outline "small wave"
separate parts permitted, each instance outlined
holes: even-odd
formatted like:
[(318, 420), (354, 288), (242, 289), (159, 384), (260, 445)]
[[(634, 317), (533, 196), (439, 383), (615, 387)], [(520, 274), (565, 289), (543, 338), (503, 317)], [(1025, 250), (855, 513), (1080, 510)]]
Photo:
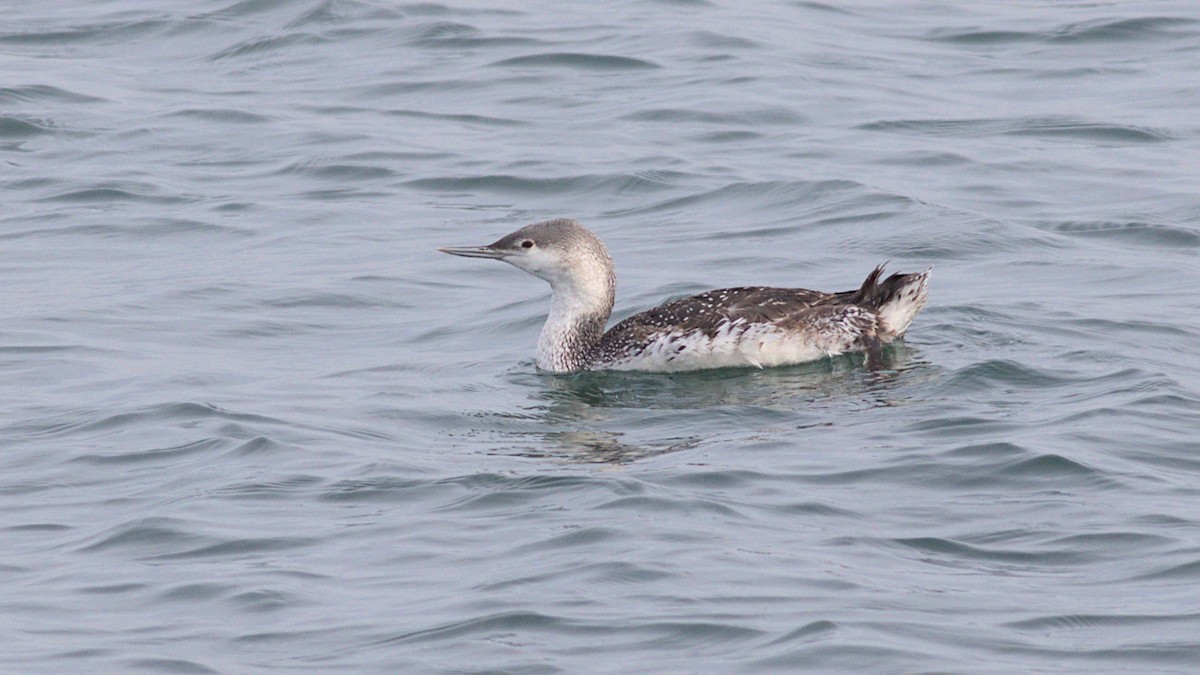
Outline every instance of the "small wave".
[(1163, 130), (1140, 126), (1095, 122), (1073, 117), (1059, 116), (1043, 117), (1004, 118), (996, 119), (926, 119), (884, 120), (858, 125), (858, 129), (866, 131), (905, 132), (935, 136), (968, 137), (982, 135), (1003, 135), (1045, 138), (1074, 139), (1120, 143), (1155, 143), (1172, 139), (1173, 135)]
[(320, 499), (328, 501), (345, 502), (410, 502), (422, 494), (432, 494), (442, 492), (449, 488), (457, 495), (456, 483), (440, 480), (401, 479), (387, 476), (373, 478), (340, 480), (329, 485), (321, 492)]
[(769, 480), (769, 477), (759, 472), (747, 470), (695, 470), (681, 473), (670, 480), (672, 486), (708, 491), (731, 490), (749, 485), (758, 484), (762, 481)]
[(120, 185), (105, 185), (69, 190), (34, 200), (39, 202), (81, 204), (94, 204), (132, 202), (165, 205), (179, 204), (194, 201), (192, 198), (175, 195), (157, 193), (157, 188), (147, 185), (136, 185), (124, 183)]
[(779, 107), (769, 107), (731, 112), (716, 112), (704, 110), (677, 108), (658, 108), (641, 110), (627, 114), (621, 118), (633, 121), (665, 122), (673, 124), (690, 123), (761, 126), (766, 125), (786, 125), (790, 126), (802, 124), (808, 121), (804, 116), (790, 109)]
[(1066, 535), (1050, 540), (1050, 544), (1068, 546), (1082, 550), (1090, 550), (1113, 558), (1124, 551), (1134, 556), (1145, 555), (1156, 546), (1168, 546), (1177, 541), (1173, 537), (1129, 531), (1106, 531)]
[(409, 181), (403, 184), (417, 189), (470, 194), (480, 192), (506, 194), (601, 194), (605, 195), (652, 192), (664, 189), (663, 183), (635, 174), (592, 174), (547, 178), (537, 178), (497, 174), (482, 176), (423, 178)]
[(660, 66), (650, 61), (636, 58), (612, 55), (560, 52), (529, 55), (510, 58), (495, 62), (491, 65), (499, 67), (561, 67), (582, 70), (617, 71), (656, 69)]
[(208, 438), (179, 445), (143, 450), (137, 450), (115, 453), (88, 453), (77, 456), (71, 461), (97, 465), (116, 465), (167, 462), (171, 462), (194, 455), (207, 453), (227, 445), (228, 441), (224, 439), (212, 438)]
[(1137, 625), (1157, 625), (1175, 623), (1194, 623), (1200, 620), (1200, 614), (1190, 613), (1156, 615), (1142, 614), (1070, 614), (1045, 616), (1009, 622), (1003, 625), (1016, 629), (1032, 631), (1065, 630), (1075, 630), (1097, 628), (1127, 628)]
[(1004, 457), (1025, 456), (1029, 451), (1025, 448), (1010, 442), (990, 442), (956, 447), (946, 452), (945, 456), (949, 458), (977, 460), (981, 458), (993, 460)]
[(278, 451), (285, 447), (280, 443), (270, 438), (263, 436), (258, 436), (242, 443), (231, 449), (227, 454), (236, 457), (251, 456)]
[(479, 29), (471, 25), (456, 22), (442, 21), (420, 25), (406, 41), (424, 48), (464, 50), (504, 47), (529, 47), (546, 46), (546, 42), (532, 37), (505, 35), (497, 36), (481, 35)]
[(276, 173), (303, 175), (321, 179), (352, 183), (390, 178), (395, 175), (395, 171), (384, 166), (360, 164), (319, 159), (296, 162), (281, 169)]
[(401, 13), (406, 16), (522, 16), (522, 11), (504, 7), (490, 7), (485, 5), (476, 7), (464, 7), (465, 3), (457, 3), (450, 5), (433, 2), (413, 2), (399, 5)]
[(998, 420), (991, 418), (969, 415), (952, 416), (944, 415), (939, 417), (923, 420), (909, 424), (903, 430), (907, 432), (924, 433), (941, 438), (951, 438), (960, 437), (975, 438), (981, 435), (992, 436), (1012, 432), (1021, 427), (1016, 422)]
[(819, 620), (808, 623), (766, 643), (770, 646), (795, 642), (809, 642), (819, 638), (823, 639), (838, 629), (838, 625), (832, 621), (824, 620)]
[(1142, 17), (1138, 18), (1113, 20), (1107, 19), (1071, 24), (1055, 31), (1050, 36), (1050, 41), (1067, 43), (1098, 42), (1152, 41), (1161, 42), (1165, 37), (1190, 38), (1197, 36), (1196, 28), (1200, 23), (1194, 19), (1181, 17)]
[(701, 8), (714, 7), (713, 3), (708, 0), (653, 0), (657, 3), (674, 7)]
[(473, 114), (451, 113), (436, 113), (425, 111), (401, 109), (389, 110), (384, 114), (394, 116), (427, 120), (442, 121), (459, 125), (469, 125), (505, 127), (525, 126), (529, 123), (516, 119), (495, 117)]
[(999, 476), (1044, 482), (1059, 482), (1065, 479), (1078, 484), (1099, 485), (1109, 484), (1116, 485), (1106, 472), (1095, 469), (1080, 462), (1055, 453), (1046, 453), (1001, 464), (994, 473)]
[(720, 131), (715, 132), (700, 134), (692, 136), (695, 140), (705, 143), (744, 143), (759, 140), (765, 138), (765, 135), (757, 132), (747, 131)]
[(991, 45), (1041, 41), (1044, 37), (1035, 32), (1027, 31), (985, 29), (968, 29), (966, 30), (937, 30), (927, 35), (925, 39), (929, 41), (967, 45)]
[(106, 414), (100, 411), (73, 411), (62, 416), (47, 419), (26, 421), (18, 425), (23, 432), (39, 436), (53, 436), (61, 434), (80, 432), (107, 432), (145, 423), (158, 424), (165, 422), (188, 422), (207, 419), (214, 419), (235, 422), (278, 425), (284, 424), (281, 420), (255, 414), (234, 412), (210, 404), (190, 403), (168, 403), (148, 406), (129, 412)]
[[(886, 646), (878, 641), (860, 637), (861, 642), (843, 638), (844, 642), (786, 645), (781, 653), (749, 661), (743, 670), (750, 672), (777, 672), (788, 673), (821, 672), (920, 672), (930, 669), (921, 667), (929, 658), (924, 650)], [(947, 657), (939, 657), (936, 672), (970, 670), (970, 666), (962, 665), (956, 669), (947, 667)]]
[(149, 584), (141, 583), (118, 583), (116, 584), (105, 584), (81, 587), (77, 590), (81, 593), (93, 595), (125, 595), (140, 592), (150, 588)]
[(93, 44), (126, 44), (135, 39), (171, 26), (169, 21), (156, 17), (155, 18), (102, 22), (80, 25), (64, 30), (59, 30), (0, 33), (0, 44), (25, 45), (31, 46), (44, 45), (59, 48), (66, 44), (88, 43)]
[(212, 669), (199, 662), (185, 659), (163, 658), (133, 658), (125, 661), (125, 666), (131, 670), (143, 670), (158, 673), (177, 673), (185, 675), (206, 675), (220, 673), (221, 671)]
[(205, 540), (203, 536), (193, 533), (190, 524), (177, 518), (149, 517), (134, 520), (112, 527), (89, 543), (79, 548), (79, 552), (92, 552), (126, 548), (160, 550), (165, 547)]
[(1051, 550), (1041, 551), (1019, 550), (1010, 546), (1005, 548), (977, 546), (941, 537), (915, 537), (911, 538), (899, 538), (891, 540), (895, 543), (927, 554), (965, 561), (1011, 564), (1036, 564), (1057, 565), (1078, 563), (1084, 561), (1084, 556), (1068, 550)]
[(0, 103), (31, 103), (64, 104), (82, 104), (102, 102), (107, 99), (76, 92), (49, 85), (28, 85), (12, 87), (0, 87)]
[(154, 560), (178, 560), (216, 558), (239, 558), (244, 557), (261, 558), (261, 554), (305, 547), (314, 544), (315, 540), (311, 538), (278, 536), (280, 537), (259, 537), (232, 539), (179, 551), (164, 553), (152, 556)]
[(516, 610), (493, 613), (458, 621), (444, 623), (430, 628), (409, 632), (382, 640), (381, 644), (398, 644), (416, 642), (437, 642), (482, 639), (498, 634), (507, 635), (518, 632), (524, 635), (555, 634), (600, 636), (606, 634), (637, 634), (663, 647), (688, 648), (694, 649), (697, 644), (712, 644), (726, 642), (738, 642), (761, 637), (766, 633), (759, 630), (726, 623), (692, 620), (638, 622), (634, 625), (619, 625), (612, 623), (592, 621), (580, 621), (541, 612)]
[(808, 475), (803, 478), (804, 482), (822, 485), (850, 485), (874, 483), (903, 483), (920, 487), (946, 490), (967, 489), (979, 490), (1028, 489), (1047, 483), (1098, 486), (1114, 483), (1104, 473), (1057, 454), (1036, 454), (1011, 444), (1000, 443), (970, 446), (945, 453), (940, 459), (928, 461), (907, 461), (902, 463)]
[[(401, 80), (367, 86), (357, 90), (358, 94), (357, 98), (366, 102), (365, 106), (373, 106), (378, 99), (411, 94), (442, 92), (465, 92), (478, 91), (488, 88), (493, 82), (479, 79), (447, 77), (429, 80)], [(336, 112), (338, 107), (325, 106), (317, 109), (324, 112)], [(373, 115), (376, 108), (370, 107)], [(385, 109), (382, 114), (389, 114)]]
[(902, 151), (880, 159), (876, 162), (882, 164), (923, 167), (963, 167), (975, 164), (974, 160), (964, 155), (944, 150), (935, 150), (916, 149)]
[(1140, 126), (1089, 122), (1070, 118), (1027, 118), (1014, 128), (1001, 132), (1010, 135), (1119, 142), (1120, 143), (1152, 143), (1171, 139), (1172, 135), (1166, 131)]
[[(1077, 330), (1086, 338), (1095, 340), (1104, 337), (1121, 336), (1133, 341), (1141, 343), (1149, 336), (1177, 339), (1179, 344), (1184, 345), (1196, 339), (1196, 333), (1187, 328), (1162, 322), (1134, 319), (1122, 319), (1088, 318), (1074, 318), (1061, 321), (1057, 327), (1061, 330), (1069, 328)], [(1107, 377), (1123, 377), (1126, 382), (1143, 379), (1147, 376), (1146, 372), (1133, 368), (1125, 368)]]
[(458, 640), (499, 631), (505, 632), (520, 631), (527, 634), (532, 631), (545, 631), (575, 633), (589, 632), (591, 628), (573, 621), (538, 612), (528, 611), (506, 611), (442, 624), (429, 628), (404, 633), (381, 641), (384, 644), (399, 644), (411, 642)]
[(54, 133), (56, 129), (56, 124), (48, 120), (40, 120), (24, 119), (17, 117), (0, 115), (0, 140), (11, 139), (25, 139), (35, 136)]
[(760, 42), (740, 36), (729, 35), (705, 30), (700, 30), (690, 34), (691, 41), (698, 46), (713, 49), (757, 49), (763, 46)]
[(278, 0), (238, 0), (238, 1), (226, 4), (221, 9), (201, 15), (205, 18), (213, 18), (226, 20), (253, 17), (257, 15), (269, 13), (277, 10), (282, 6), (289, 4)]
[(276, 298), (263, 300), (262, 304), (266, 306), (284, 308), (312, 307), (338, 309), (385, 308), (390, 308), (395, 306), (377, 297), (328, 292), (308, 292)]
[(68, 525), (56, 523), (28, 523), (17, 525), (3, 526), (4, 531), (17, 532), (37, 532), (41, 533), (52, 532), (70, 532), (75, 528)]
[(1193, 228), (1157, 223), (1130, 221), (1055, 221), (1040, 224), (1041, 228), (1072, 236), (1090, 239), (1107, 241), (1121, 246), (1130, 245), (1171, 249), (1200, 247), (1200, 233)]
[(239, 124), (263, 124), (275, 121), (273, 117), (247, 111), (227, 108), (187, 108), (170, 112), (164, 117), (173, 117), (188, 118), (211, 122)]
[[(1167, 566), (1163, 566), (1156, 570), (1138, 575), (1131, 579), (1135, 580), (1164, 580), (1184, 582), (1193, 587), (1200, 582), (1200, 560)], [(1194, 526), (1194, 522), (1189, 521), (1186, 526), (1190, 527)]]
[(982, 391), (990, 390), (999, 385), (1040, 389), (1058, 387), (1073, 383), (1077, 380), (1065, 372), (1056, 373), (1045, 368), (1037, 368), (1006, 359), (991, 359), (967, 366), (957, 371), (946, 380), (945, 385), (948, 391), (959, 392)]
[[(603, 487), (606, 492), (620, 487), (609, 482), (578, 476), (538, 476), (514, 477), (485, 473), (437, 479), (398, 479), (389, 477), (343, 480), (334, 483), (324, 488), (321, 499), (331, 501), (374, 502), (412, 501), (418, 499), (437, 497), (436, 510), (469, 510), (501, 504), (518, 503), (538, 498), (542, 495)], [(626, 486), (626, 490), (634, 490), (633, 486)]]
[(135, 223), (114, 223), (92, 224), (22, 230), (0, 234), (0, 240), (51, 237), (64, 237), (71, 238), (79, 236), (91, 237), (154, 238), (193, 234), (212, 234), (242, 236), (252, 236), (252, 232), (241, 228), (200, 221), (180, 219), (162, 219), (143, 224)]
[(253, 319), (238, 323), (230, 322), (229, 326), (218, 331), (221, 335), (242, 340), (251, 340), (274, 337), (303, 335), (326, 331), (331, 329), (334, 324), (309, 322), (296, 320)]
[(298, 597), (294, 594), (270, 589), (263, 589), (240, 592), (229, 597), (228, 601), (242, 610), (255, 613), (272, 612), (295, 607), (300, 604)]
[(284, 52), (295, 50), (302, 46), (310, 46), (320, 44), (328, 40), (316, 34), (302, 33), (292, 33), (287, 35), (255, 38), (243, 41), (220, 50), (207, 57), (209, 61), (220, 61), (267, 53)]
[(767, 506), (768, 510), (790, 517), (815, 517), (813, 516), (855, 519), (864, 518), (863, 514), (847, 509), (836, 507), (823, 502), (811, 501), (803, 501)]
[(157, 594), (158, 599), (165, 601), (174, 602), (204, 601), (217, 599), (226, 596), (238, 587), (227, 583), (205, 582), (186, 582), (171, 586)]
[(830, 3), (817, 2), (813, 0), (796, 0), (792, 3), (797, 7), (805, 9), (829, 13), (849, 16), (854, 15), (852, 11), (845, 7)]
[(642, 495), (620, 497), (596, 506), (600, 510), (626, 510), (642, 513), (668, 513), (672, 512), (693, 514), (706, 513), (732, 518), (742, 517), (736, 509), (711, 499), (684, 499)]
[[(712, 205), (716, 208), (734, 209), (744, 216), (746, 210), (774, 212), (781, 211), (790, 212), (797, 208), (813, 209), (813, 203), (824, 197), (840, 193), (861, 191), (865, 187), (857, 182), (846, 180), (827, 180), (823, 181), (768, 181), (731, 183), (683, 196), (626, 209), (612, 210), (605, 215), (622, 216), (678, 211), (692, 209), (705, 205)], [(723, 230), (712, 236), (727, 237), (730, 233)], [(739, 232), (745, 233), (745, 228), (739, 228)]]
[(1050, 30), (999, 30), (990, 28), (950, 29), (939, 29), (928, 34), (925, 39), (930, 41), (966, 45), (986, 46), (1004, 44), (1033, 43), (1066, 43), (1148, 41), (1159, 41), (1168, 37), (1187, 38), (1195, 35), (1196, 20), (1182, 17), (1143, 17), (1132, 19), (1105, 19), (1068, 24)]
[[(571, 576), (584, 579), (591, 583), (617, 586), (642, 584), (674, 578), (675, 574), (658, 569), (653, 566), (620, 561), (594, 562), (576, 566), (571, 572)], [(532, 573), (499, 580), (489, 580), (476, 586), (475, 590), (482, 592), (492, 592), (527, 586), (534, 586), (560, 576), (560, 573)]]
[(609, 527), (592, 526), (574, 529), (515, 547), (509, 550), (505, 555), (545, 554), (582, 547), (601, 546), (608, 542), (629, 539), (623, 530)]
[(466, 482), (476, 486), (470, 492), (438, 507), (437, 511), (471, 511), (500, 509), (505, 510), (542, 499), (545, 494), (552, 493), (560, 495), (583, 491), (599, 490), (607, 494), (621, 490), (621, 484), (582, 476), (534, 476), (515, 478), (481, 475), (466, 477)]

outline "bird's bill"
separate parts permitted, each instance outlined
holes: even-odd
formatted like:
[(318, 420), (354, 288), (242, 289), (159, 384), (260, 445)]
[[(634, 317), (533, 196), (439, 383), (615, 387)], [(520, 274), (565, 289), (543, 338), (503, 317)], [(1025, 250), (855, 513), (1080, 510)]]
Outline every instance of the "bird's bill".
[(498, 259), (505, 257), (505, 252), (488, 246), (483, 246), (479, 247), (439, 247), (437, 250), (448, 254), (465, 257)]

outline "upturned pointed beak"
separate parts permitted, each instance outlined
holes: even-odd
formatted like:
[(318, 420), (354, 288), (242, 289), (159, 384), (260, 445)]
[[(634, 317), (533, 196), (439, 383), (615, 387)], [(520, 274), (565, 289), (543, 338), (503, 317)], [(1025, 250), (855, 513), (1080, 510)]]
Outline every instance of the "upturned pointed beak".
[(437, 249), (441, 252), (453, 255), (465, 257), (480, 258), (500, 259), (508, 255), (504, 251), (496, 249), (491, 246), (483, 246), (479, 247), (440, 247)]

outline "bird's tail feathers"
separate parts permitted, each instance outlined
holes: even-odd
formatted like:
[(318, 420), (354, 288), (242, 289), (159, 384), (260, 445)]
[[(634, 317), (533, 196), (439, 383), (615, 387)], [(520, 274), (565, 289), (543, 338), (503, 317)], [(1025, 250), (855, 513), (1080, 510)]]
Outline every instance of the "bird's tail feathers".
[(893, 274), (883, 281), (879, 281), (886, 263), (876, 268), (868, 275), (859, 289), (851, 293), (848, 300), (852, 303), (875, 311), (879, 318), (879, 327), (881, 335), (886, 340), (902, 335), (907, 329), (916, 315), (925, 306), (928, 295), (928, 282), (933, 266), (920, 273)]

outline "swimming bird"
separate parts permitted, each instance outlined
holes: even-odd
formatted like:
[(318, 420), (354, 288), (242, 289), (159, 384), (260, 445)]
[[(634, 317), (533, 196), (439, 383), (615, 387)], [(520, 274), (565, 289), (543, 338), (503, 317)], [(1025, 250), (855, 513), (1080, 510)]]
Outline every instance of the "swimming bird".
[(536, 367), (555, 373), (595, 370), (680, 371), (743, 366), (762, 367), (795, 364), (854, 351), (866, 351), (868, 368), (880, 367), (882, 346), (902, 336), (927, 299), (928, 281), (932, 267), (920, 273), (894, 274), (881, 282), (883, 264), (872, 271), (857, 290), (829, 293), (797, 288), (745, 287), (719, 289), (677, 300), (626, 318), (605, 331), (614, 303), (616, 282), (613, 262), (601, 239), (574, 220), (563, 218), (528, 225), (486, 246), (438, 248), (451, 255), (502, 260), (548, 282), (552, 290), (551, 307), (537, 344)]

